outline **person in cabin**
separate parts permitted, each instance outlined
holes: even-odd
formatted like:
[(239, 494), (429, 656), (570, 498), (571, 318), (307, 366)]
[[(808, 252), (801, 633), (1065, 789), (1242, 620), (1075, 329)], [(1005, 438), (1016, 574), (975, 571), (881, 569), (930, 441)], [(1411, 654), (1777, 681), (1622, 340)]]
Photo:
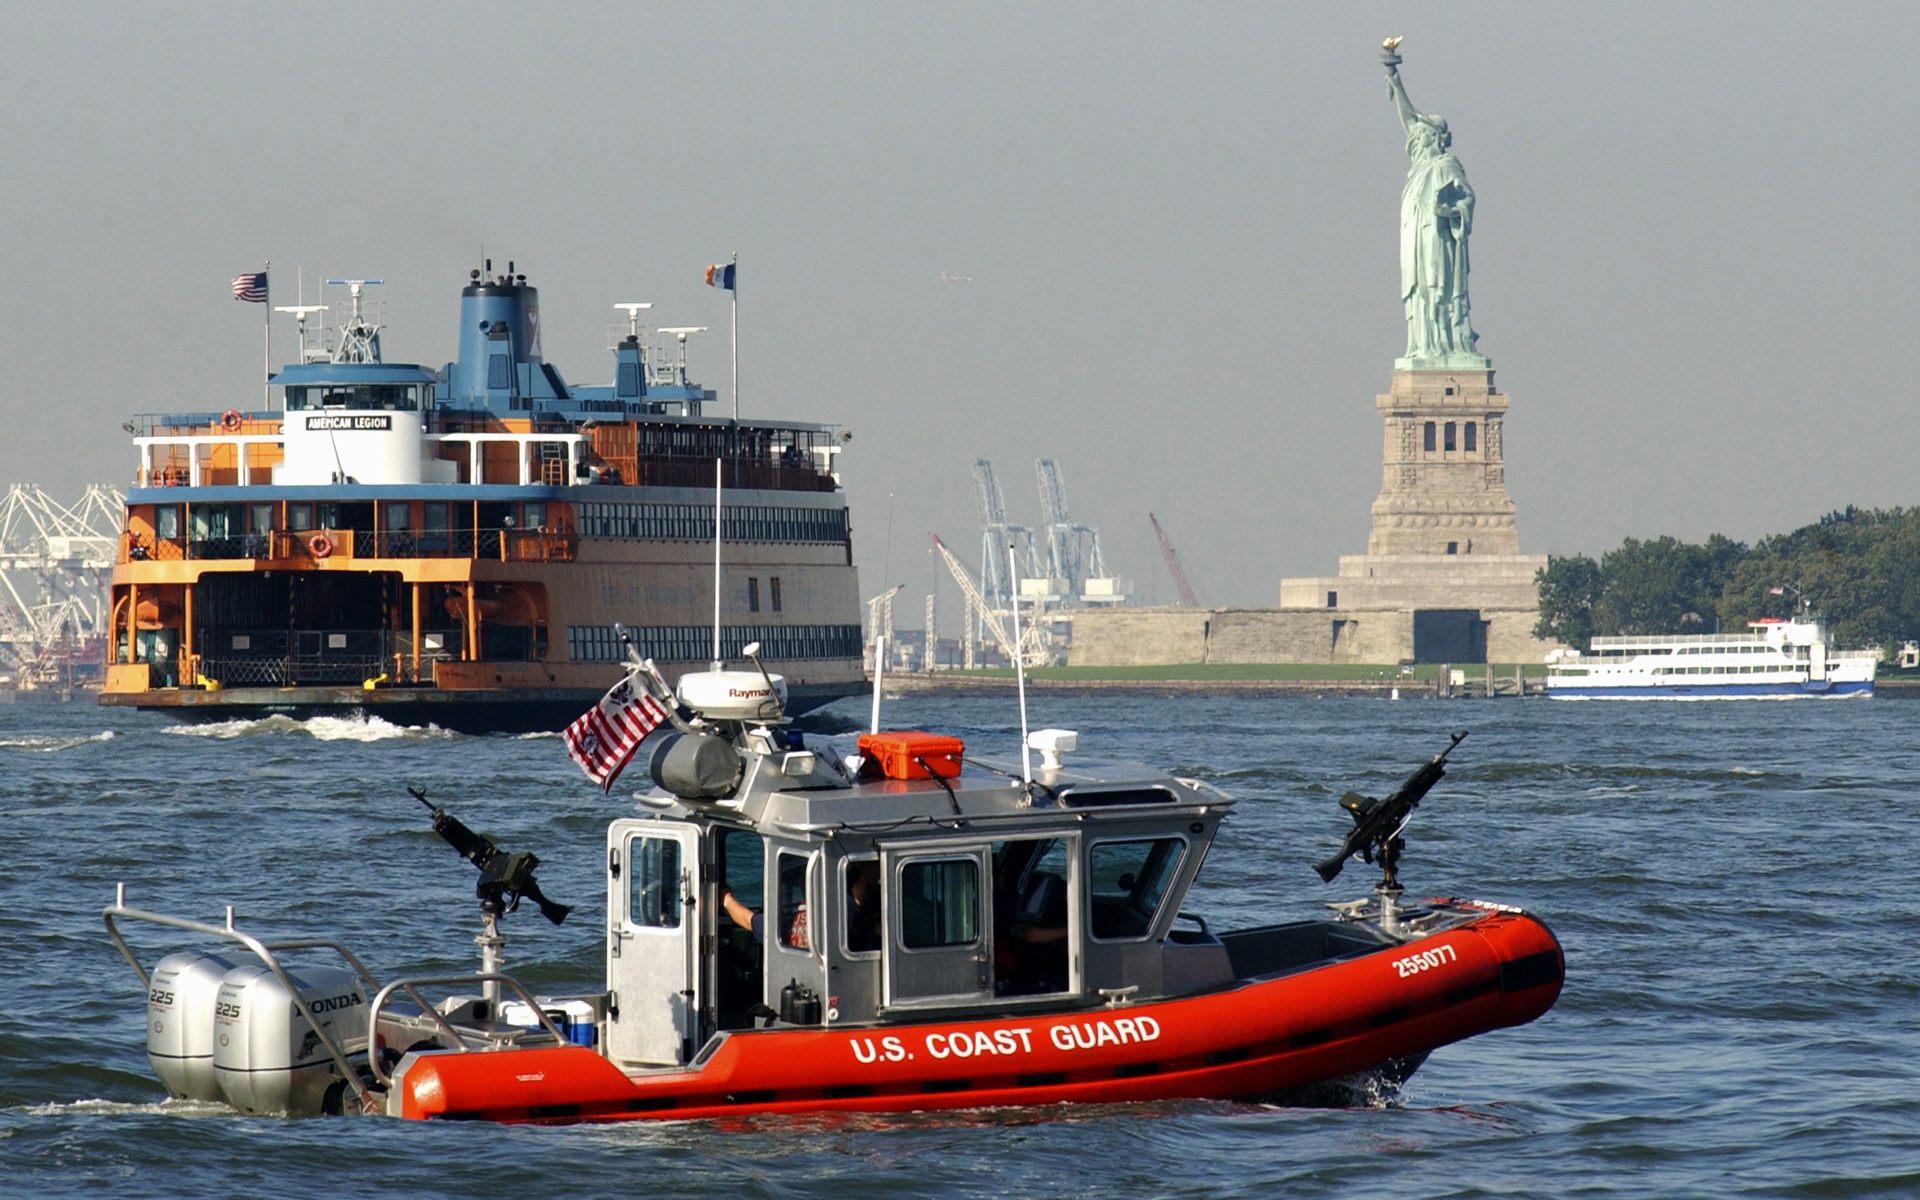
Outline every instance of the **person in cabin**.
[[(849, 952), (876, 952), (880, 947), (879, 867), (876, 860), (866, 859), (850, 862), (847, 873), (847, 944)], [(749, 907), (735, 897), (731, 888), (722, 888), (721, 903), (729, 919), (736, 925), (750, 931), (756, 944), (765, 944), (765, 913)], [(800, 905), (783, 943), (794, 949), (811, 949), (806, 905)]]

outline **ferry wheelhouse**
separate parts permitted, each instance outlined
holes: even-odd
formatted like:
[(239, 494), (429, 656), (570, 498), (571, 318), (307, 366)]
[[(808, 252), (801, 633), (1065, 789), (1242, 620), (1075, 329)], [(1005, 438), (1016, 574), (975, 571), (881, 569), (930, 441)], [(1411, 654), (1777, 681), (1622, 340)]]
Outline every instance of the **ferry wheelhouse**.
[(1750, 621), (1748, 633), (1658, 637), (1595, 637), (1587, 653), (1557, 651), (1548, 661), (1547, 695), (1562, 699), (1770, 699), (1871, 696), (1879, 655), (1876, 650), (1844, 651), (1832, 648), (1823, 622), (1813, 619)]
[[(504, 972), (498, 921), (525, 893), (555, 922), (567, 916), (534, 885), (529, 854), (507, 855), (435, 811), (436, 830), (481, 869), (482, 969), (477, 975), (377, 979), (355, 954), (328, 940), (281, 941), (129, 907), (124, 888), (105, 914), (108, 931), (146, 988), (148, 1055), (169, 1092), (262, 1113), (364, 1112), (419, 1119), (562, 1122), (1195, 1098), (1288, 1097), (1329, 1081), (1404, 1079), (1438, 1046), (1541, 1016), (1560, 994), (1565, 962), (1546, 925), (1515, 907), (1454, 898), (1402, 904), (1393, 873), (1403, 821), (1367, 852), (1389, 872), (1373, 896), (1336, 904), (1322, 917), (1218, 931), (1188, 906), (1190, 890), (1235, 802), (1209, 784), (1127, 761), (1069, 760), (1078, 736), (1052, 729), (1031, 736), (1042, 761), (970, 753), (959, 739), (926, 733), (869, 733), (846, 760), (755, 712), (782, 684), (749, 671), (682, 676), (677, 730), (647, 745), (654, 788), (608, 827), (604, 849), (606, 989), (581, 996), (537, 996)], [(171, 953), (147, 969), (121, 932), (131, 921), (168, 926), (222, 946)], [(1382, 803), (1348, 796), (1356, 821)]]
[(471, 730), (557, 728), (602, 694), (624, 656), (615, 624), (672, 674), (713, 659), (715, 484), (722, 488), (726, 564), (718, 588), (724, 654), (752, 640), (791, 682), (795, 710), (827, 702), (860, 687), (862, 647), (847, 505), (834, 466), (843, 435), (832, 425), (711, 417), (712, 393), (688, 381), (685, 329), (643, 330), (635, 303), (616, 337), (611, 385), (572, 386), (542, 357), (537, 290), (510, 268), (504, 276), (475, 271), (461, 293), (458, 359), (437, 370), (385, 361), (367, 281), (348, 281), (351, 313), (337, 331), (305, 326), (311, 307), (293, 309), (301, 324), (301, 358), (271, 378), (279, 409), (145, 415), (133, 426), (139, 461), (112, 583), (110, 661), (101, 701), (202, 719), (362, 710)]

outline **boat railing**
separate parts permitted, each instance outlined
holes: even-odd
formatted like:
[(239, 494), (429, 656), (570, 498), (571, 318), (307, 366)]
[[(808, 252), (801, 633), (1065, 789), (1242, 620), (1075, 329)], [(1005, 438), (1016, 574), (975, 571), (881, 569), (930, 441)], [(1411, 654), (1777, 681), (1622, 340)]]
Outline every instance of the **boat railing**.
[(121, 536), (121, 561), (228, 560), (276, 560), (457, 558), (511, 562), (573, 562), (577, 556), (579, 536), (571, 530), (528, 530), (509, 528), (424, 531), (401, 530), (283, 530), (227, 536), (157, 538), (129, 532)]
[[(322, 1045), (343, 1080), (356, 1091), (365, 1113), (379, 1112), (381, 1105), (355, 1071), (341, 1045), (317, 1019), (273, 951), (326, 948), (339, 954), (369, 989), (381, 987), (357, 956), (338, 942), (322, 939), (299, 939), (267, 943), (236, 928), (233, 906), (226, 908), (225, 925), (221, 926), (127, 907), (124, 882), (116, 884), (115, 902), (101, 912), (107, 934), (146, 989), (152, 979), (117, 928), (117, 920), (147, 922), (239, 944), (255, 956), (287, 992), (296, 1011)], [(372, 1035), (376, 1027), (370, 1016), (368, 1024), (370, 1053), (379, 1040)]]
[[(417, 990), (422, 987), (498, 984), (510, 988), (531, 1011), (543, 1029), (559, 1044), (566, 1045), (569, 1040), (522, 984), (510, 975), (495, 971), (467, 974), (412, 977), (395, 980), (381, 988), (371, 1002), (368, 1015), (369, 1029), (376, 1029), (382, 1011), (395, 992), (403, 992), (453, 1043), (453, 1048), (464, 1054), (478, 1049), (498, 1049), (523, 1037), (518, 1031), (500, 1031), (457, 1026)], [(392, 1077), (380, 1060), (375, 1044), (370, 1042), (367, 1052), (368, 1065), (375, 1077), (383, 1084), (391, 1085)]]

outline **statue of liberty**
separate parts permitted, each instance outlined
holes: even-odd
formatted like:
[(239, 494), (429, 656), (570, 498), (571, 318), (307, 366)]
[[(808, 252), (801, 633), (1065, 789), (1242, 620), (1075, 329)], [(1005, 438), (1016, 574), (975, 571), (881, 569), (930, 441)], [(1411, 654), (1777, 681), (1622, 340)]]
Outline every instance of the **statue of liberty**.
[(1468, 245), (1475, 197), (1461, 164), (1450, 152), (1451, 139), (1445, 118), (1414, 109), (1396, 70), (1401, 60), (1395, 51), (1399, 37), (1383, 42), (1383, 59), (1390, 91), (1405, 130), (1410, 169), (1402, 192), (1400, 238), (1401, 289), (1408, 331), (1406, 356), (1395, 365), (1402, 369), (1486, 368), (1489, 362), (1477, 350), (1477, 337), (1470, 324)]

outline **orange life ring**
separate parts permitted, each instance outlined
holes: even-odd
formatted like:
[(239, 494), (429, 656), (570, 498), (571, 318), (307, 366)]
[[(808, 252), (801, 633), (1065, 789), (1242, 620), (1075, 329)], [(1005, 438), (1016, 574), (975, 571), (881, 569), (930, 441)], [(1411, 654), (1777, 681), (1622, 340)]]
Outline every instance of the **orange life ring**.
[(317, 533), (308, 541), (308, 548), (312, 556), (317, 559), (323, 559), (329, 556), (333, 548), (331, 541), (325, 533)]
[(241, 427), (243, 420), (242, 415), (236, 410), (229, 409), (223, 412), (219, 420), (220, 426), (227, 431), (236, 431)]

